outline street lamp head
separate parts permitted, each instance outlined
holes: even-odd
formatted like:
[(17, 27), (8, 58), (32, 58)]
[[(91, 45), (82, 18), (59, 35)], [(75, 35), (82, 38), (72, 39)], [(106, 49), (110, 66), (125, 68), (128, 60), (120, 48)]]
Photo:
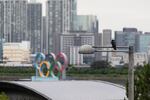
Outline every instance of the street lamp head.
[(95, 50), (91, 45), (82, 45), (79, 50), (79, 53), (82, 54), (92, 54), (96, 51)]

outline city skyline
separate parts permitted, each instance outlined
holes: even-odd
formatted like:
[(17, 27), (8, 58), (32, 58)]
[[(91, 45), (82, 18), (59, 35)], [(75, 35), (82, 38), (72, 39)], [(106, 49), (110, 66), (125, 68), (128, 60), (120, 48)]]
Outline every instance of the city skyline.
[[(111, 45), (111, 39), (114, 35), (115, 34), (111, 35), (111, 33), (118, 31), (119, 33), (122, 29), (122, 28), (114, 30), (113, 28), (108, 28), (110, 27), (104, 28), (103, 29), (102, 24), (99, 25), (99, 21), (101, 23), (101, 20), (98, 21), (97, 13), (96, 15), (94, 11), (92, 15), (90, 14), (92, 10), (89, 10), (88, 14), (83, 14), (85, 13), (79, 14), (81, 12), (78, 10), (78, 16), (77, 13), (77, 8), (79, 9), (80, 8), (75, 6), (77, 6), (76, 0), (48, 0), (48, 2), (46, 2), (47, 6), (46, 4), (47, 9), (44, 9), (44, 12), (46, 12), (45, 23), (42, 24), (42, 4), (35, 0), (31, 0), (31, 2), (27, 2), (27, 0), (21, 0), (23, 1), (15, 0), (7, 0), (10, 2), (1, 1), (1, 12), (5, 12), (3, 13), (2, 13), (0, 18), (3, 20), (4, 19), (5, 19), (3, 24), (2, 22), (2, 31), (4, 30), (6, 31), (2, 32), (4, 34), (2, 38), (3, 38), (7, 41), (4, 42), (13, 42), (30, 41), (31, 43), (31, 51), (32, 53), (39, 52), (45, 50), (44, 52), (47, 53), (52, 52), (57, 53), (61, 50), (60, 39), (60, 35), (63, 34), (71, 34), (75, 32), (80, 34), (83, 33), (85, 34), (90, 33), (94, 33), (95, 37), (98, 32), (98, 28), (100, 25), (100, 30), (103, 30), (103, 38), (99, 38), (99, 39), (110, 40), (108, 41), (103, 41), (103, 45)], [(122, 26), (124, 31), (124, 29), (134, 30), (138, 30), (140, 33), (144, 33), (145, 31), (137, 27), (133, 28), (131, 28), (135, 26)], [(24, 3), (23, 3), (25, 7), (21, 9), (21, 11), (26, 13), (17, 13), (20, 9), (19, 10), (22, 1), (26, 2)], [(19, 27), (16, 27), (20, 25), (23, 26), (27, 27), (26, 28), (25, 32), (21, 32), (24, 30), (19, 30), (19, 31), (16, 29), (23, 29)], [(119, 7), (121, 8), (121, 6), (115, 6), (115, 10)], [(21, 22), (21, 19), (25, 19), (24, 23)], [(129, 41), (128, 39), (126, 44), (130, 43), (130, 39)], [(86, 12), (87, 9), (80, 9)], [(45, 43), (45, 47), (43, 49), (43, 43)], [(121, 9), (117, 10), (118, 12), (120, 11), (121, 13)], [(132, 37), (132, 41), (136, 40)], [(112, 8), (110, 7), (108, 3), (108, 8)], [(125, 40), (120, 40), (124, 42), (125, 44)], [(79, 3), (77, 4), (83, 4), (81, 3), (77, 2)], [(131, 34), (130, 32), (125, 32)], [(128, 11), (130, 8), (131, 10), (130, 5)], [(125, 9), (126, 8), (127, 10), (127, 7), (123, 8)], [(3, 7), (3, 3), (5, 4)], [(97, 41), (96, 38), (95, 41)], [(114, 25), (115, 27), (115, 22)], [(46, 32), (44, 33), (41, 32)], [(108, 39), (106, 38), (109, 37)]]
[[(149, 3), (150, 5), (150, 1), (148, 0), (112, 0), (114, 1), (106, 0), (77, 0), (77, 6), (78, 14), (85, 15), (92, 14), (90, 15), (95, 15), (98, 17), (100, 25), (99, 26), (99, 32), (102, 32), (103, 29), (112, 29), (113, 31), (117, 30), (121, 30), (124, 27), (135, 27), (142, 31), (146, 32), (150, 32), (150, 27), (149, 29), (150, 23), (147, 22), (150, 22), (150, 13), (148, 13), (148, 11), (150, 8)], [(37, 2), (41, 1), (44, 5), (44, 2), (47, 0), (37, 0)], [(43, 10), (44, 12), (44, 9)]]

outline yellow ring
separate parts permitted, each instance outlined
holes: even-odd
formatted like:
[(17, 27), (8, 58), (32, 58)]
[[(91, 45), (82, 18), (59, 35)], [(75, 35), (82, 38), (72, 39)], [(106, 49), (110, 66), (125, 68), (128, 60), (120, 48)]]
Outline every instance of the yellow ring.
[[(48, 77), (49, 75), (50, 63), (46, 61), (42, 61), (39, 66), (40, 66), (39, 71), (39, 75), (42, 77)], [(43, 64), (45, 64), (48, 70), (45, 76), (43, 73), (40, 69), (41, 68)]]

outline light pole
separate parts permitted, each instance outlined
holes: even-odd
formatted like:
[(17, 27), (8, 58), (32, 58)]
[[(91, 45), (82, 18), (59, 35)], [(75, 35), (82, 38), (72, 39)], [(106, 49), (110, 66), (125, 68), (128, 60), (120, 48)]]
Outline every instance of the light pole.
[(130, 100), (134, 100), (134, 47), (133, 46), (129, 46), (129, 62), (128, 75), (128, 99)]
[[(112, 43), (112, 47), (97, 47), (89, 45), (84, 45), (80, 47), (79, 52), (81, 54), (93, 54), (95, 52), (123, 52), (128, 53), (129, 57), (128, 76), (128, 100), (134, 100), (134, 46), (120, 46), (116, 47), (115, 41), (113, 39)], [(100, 50), (100, 48), (114, 48), (114, 50)], [(129, 50), (117, 50), (117, 48), (121, 48), (127, 49)]]

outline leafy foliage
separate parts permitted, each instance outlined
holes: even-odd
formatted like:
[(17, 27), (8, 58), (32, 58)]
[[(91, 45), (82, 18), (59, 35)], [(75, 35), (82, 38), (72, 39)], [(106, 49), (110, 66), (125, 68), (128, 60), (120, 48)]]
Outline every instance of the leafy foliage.
[[(134, 99), (137, 100), (150, 100), (150, 65), (145, 65), (142, 69), (137, 72), (137, 75), (135, 75), (134, 90)], [(128, 82), (126, 87), (127, 93), (128, 96)]]
[(106, 68), (110, 67), (110, 64), (108, 62), (104, 61), (95, 61), (97, 62), (93, 62), (91, 65), (92, 68), (97, 68), (98, 69), (102, 68)]
[(19, 75), (23, 76), (21, 75), (27, 75), (25, 76), (30, 75), (35, 73), (35, 69), (32, 67), (0, 67), (0, 75), (3, 76), (7, 75), (10, 76), (8, 75), (12, 76), (11, 75), (15, 76)]
[(9, 97), (3, 92), (1, 92), (0, 95), (0, 100), (9, 100)]
[(121, 69), (115, 68), (103, 68), (99, 69), (95, 68), (79, 68), (71, 67), (73, 68), (68, 68), (67, 72), (67, 76), (69, 74), (95, 74), (110, 75), (127, 75), (128, 73), (128, 69), (124, 68), (119, 68)]

